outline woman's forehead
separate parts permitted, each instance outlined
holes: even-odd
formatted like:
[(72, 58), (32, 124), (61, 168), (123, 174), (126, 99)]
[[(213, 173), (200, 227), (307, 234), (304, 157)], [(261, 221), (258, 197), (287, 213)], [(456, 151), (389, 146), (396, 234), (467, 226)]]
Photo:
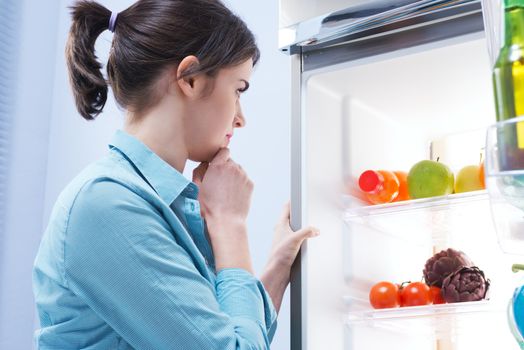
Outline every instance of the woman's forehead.
[(240, 64), (235, 66), (222, 69), (220, 73), (225, 78), (229, 80), (242, 80), (249, 81), (251, 75), (253, 70), (253, 62), (251, 58)]

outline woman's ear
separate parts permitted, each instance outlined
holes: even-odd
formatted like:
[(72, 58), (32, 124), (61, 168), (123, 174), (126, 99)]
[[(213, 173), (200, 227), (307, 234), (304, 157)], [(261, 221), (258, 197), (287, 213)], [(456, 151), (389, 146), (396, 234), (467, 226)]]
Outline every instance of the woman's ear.
[(194, 67), (199, 65), (199, 61), (197, 57), (191, 55), (186, 57), (181, 61), (176, 69), (176, 81), (183, 95), (191, 99), (195, 99), (201, 96), (206, 86), (205, 75), (202, 74), (188, 75), (180, 79), (178, 77), (182, 76), (186, 72)]

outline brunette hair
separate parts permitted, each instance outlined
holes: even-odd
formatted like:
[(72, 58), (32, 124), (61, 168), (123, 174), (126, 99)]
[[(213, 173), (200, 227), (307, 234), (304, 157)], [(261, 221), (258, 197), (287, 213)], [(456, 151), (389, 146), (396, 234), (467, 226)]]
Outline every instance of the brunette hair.
[(95, 42), (98, 36), (109, 27), (111, 11), (94, 1), (83, 0), (75, 3), (72, 7), (72, 23), (66, 47), (66, 58), (70, 80), (77, 108), (82, 117), (88, 120), (94, 120), (102, 111), (107, 99), (108, 84), (112, 87), (113, 93), (119, 106), (140, 113), (157, 103), (160, 97), (154, 88), (155, 83), (169, 65), (177, 65), (185, 56), (194, 55), (200, 62), (182, 73), (178, 78), (199, 74), (206, 74), (212, 77), (221, 69), (241, 64), (251, 57), (254, 65), (259, 59), (260, 53), (252, 33), (241, 19), (230, 11), (220, 0), (139, 0), (131, 6), (118, 14), (110, 53), (107, 65), (107, 81), (101, 71), (102, 65), (95, 54)]

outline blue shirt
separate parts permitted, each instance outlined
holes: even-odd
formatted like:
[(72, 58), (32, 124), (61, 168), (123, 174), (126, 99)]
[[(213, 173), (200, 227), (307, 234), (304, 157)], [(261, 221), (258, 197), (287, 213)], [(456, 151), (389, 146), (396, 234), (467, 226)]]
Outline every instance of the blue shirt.
[(215, 271), (214, 259), (197, 198), (198, 187), (165, 162), (138, 140), (122, 131), (117, 131), (107, 156), (89, 166), (68, 185), (57, 199), (35, 260), (33, 272), (33, 288), (41, 326), (34, 334), (38, 349), (200, 349), (268, 349), (276, 327), (276, 311), (261, 282), (246, 270), (233, 268)]

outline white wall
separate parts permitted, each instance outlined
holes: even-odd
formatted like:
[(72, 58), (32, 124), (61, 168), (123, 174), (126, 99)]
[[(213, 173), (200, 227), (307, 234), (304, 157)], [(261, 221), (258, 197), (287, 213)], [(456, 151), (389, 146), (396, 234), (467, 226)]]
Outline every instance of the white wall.
[[(23, 27), (27, 34), (27, 48), (34, 42), (46, 48), (48, 55), (36, 54), (34, 49), (23, 52), (24, 81), (30, 82), (29, 76), (37, 76), (41, 85), (33, 86), (22, 84), (19, 96), (25, 96), (24, 116), (28, 119), (19, 121), (15, 136), (14, 163), (23, 162), (28, 173), (11, 174), (21, 188), (11, 195), (13, 212), (9, 214), (12, 220), (5, 247), (10, 251), (2, 252), (4, 263), (2, 271), (9, 269), (11, 273), (2, 274), (0, 314), (0, 349), (30, 349), (32, 337), (34, 311), (31, 287), (31, 268), (41, 235), (46, 225), (53, 204), (60, 191), (80, 170), (106, 152), (108, 141), (123, 121), (123, 112), (119, 111), (110, 96), (103, 113), (93, 122), (86, 122), (77, 114), (69, 88), (64, 57), (64, 48), (70, 20), (68, 7), (72, 0), (46, 2), (26, 0), (24, 16), (34, 15), (35, 21), (24, 22)], [(233, 158), (242, 165), (255, 183), (252, 208), (248, 223), (254, 268), (259, 275), (262, 271), (269, 251), (274, 226), (283, 205), (289, 198), (290, 171), (289, 146), (290, 85), (289, 80), (290, 59), (277, 51), (278, 1), (251, 2), (230, 0), (224, 2), (242, 17), (256, 35), (263, 56), (252, 77), (250, 91), (243, 96), (243, 109), (247, 117), (247, 127), (237, 132), (230, 146)], [(278, 330), (271, 349), (289, 349), (289, 304), (286, 296), (281, 311)], [(97, 54), (103, 62), (107, 60), (111, 34), (106, 30), (97, 41)], [(132, 0), (105, 0), (100, 2), (110, 9), (120, 11), (132, 4)], [(31, 212), (24, 212), (24, 205), (31, 201)], [(15, 316), (15, 310), (23, 310), (23, 314)], [(37, 94), (26, 95), (30, 91), (41, 91)]]
[[(34, 308), (31, 280), (31, 272), (34, 258), (39, 242), (42, 229), (42, 214), (44, 199), (44, 185), (46, 172), (47, 142), (49, 135), (49, 118), (53, 93), (51, 88), (54, 72), (58, 2), (36, 1), (20, 1), (21, 19), (16, 28), (20, 42), (17, 66), (12, 68), (16, 71), (17, 81), (13, 87), (14, 103), (14, 113), (12, 117), (10, 155), (7, 181), (5, 234), (1, 237), (0, 266), (0, 349), (30, 349), (32, 344)], [(0, 7), (0, 21), (2, 18), (2, 11)]]

